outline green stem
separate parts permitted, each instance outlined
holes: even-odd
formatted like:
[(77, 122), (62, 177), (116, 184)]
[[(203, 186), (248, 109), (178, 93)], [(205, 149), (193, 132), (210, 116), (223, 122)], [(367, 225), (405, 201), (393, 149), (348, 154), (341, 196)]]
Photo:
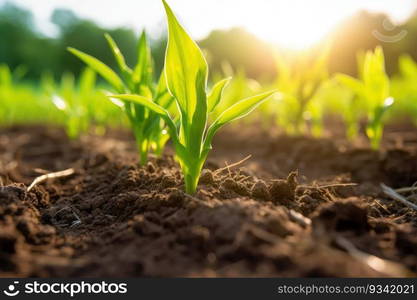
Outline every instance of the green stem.
[(189, 161), (185, 164), (184, 165), (183, 170), (185, 185), (185, 189), (186, 193), (191, 195), (195, 193), (197, 189), (198, 184), (200, 175), (205, 159), (200, 158), (198, 162), (189, 162)]
[(147, 163), (148, 159), (148, 153), (149, 149), (148, 144), (149, 146), (148, 140), (144, 138), (142, 126), (138, 126), (140, 127), (134, 126), (134, 134), (138, 151), (139, 153), (140, 160), (140, 164), (143, 165)]
[(140, 162), (141, 165), (145, 165), (147, 163), (148, 159), (148, 142), (146, 141), (142, 141), (139, 146)]
[(185, 181), (185, 189), (186, 193), (191, 195), (195, 193), (197, 189), (199, 176), (198, 178), (198, 175), (197, 177), (191, 174), (187, 174), (184, 179)]
[(376, 124), (378, 125), (373, 125), (369, 127), (368, 127), (366, 132), (368, 137), (370, 141), (371, 147), (373, 150), (377, 150), (380, 148), (380, 144), (382, 139), (383, 127), (381, 124)]

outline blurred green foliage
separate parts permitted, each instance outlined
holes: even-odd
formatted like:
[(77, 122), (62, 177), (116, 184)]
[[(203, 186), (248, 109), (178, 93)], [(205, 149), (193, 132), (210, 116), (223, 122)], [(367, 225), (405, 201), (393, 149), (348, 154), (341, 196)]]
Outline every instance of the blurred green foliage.
[[(396, 30), (407, 30), (407, 36), (396, 43), (382, 43), (373, 36), (374, 29), (384, 33), (383, 23), (387, 16), (362, 12), (345, 21), (329, 35), (332, 47), (327, 47), (327, 41), (305, 51), (289, 52), (270, 45), (242, 29), (236, 28), (225, 31), (214, 31), (199, 43), (206, 55), (211, 70), (208, 84), (214, 91), (223, 89), (219, 79), (232, 76), (218, 104), (210, 116), (213, 120), (238, 100), (271, 89), (279, 88), (279, 95), (259, 108), (262, 112), (261, 125), (268, 128), (276, 123), (288, 134), (309, 134), (320, 137), (324, 132), (324, 118), (332, 114), (340, 116), (345, 123), (347, 139), (354, 140), (361, 132), (361, 124), (367, 125), (363, 133), (367, 135), (373, 147), (378, 149), (381, 139), (385, 120), (401, 119), (405, 116), (417, 123), (417, 46), (417, 13)], [(133, 80), (123, 66), (119, 68), (120, 58), (115, 60), (104, 36), (105, 31), (112, 36), (123, 54), (126, 65), (135, 65), (138, 56), (137, 35), (133, 30), (125, 28), (103, 28), (91, 21), (81, 19), (69, 10), (55, 10), (51, 19), (58, 31), (54, 38), (46, 37), (36, 30), (31, 13), (10, 4), (6, 4), (0, 8), (0, 125), (42, 122), (65, 126), (70, 137), (76, 137), (87, 130), (94, 129), (103, 132), (105, 126), (125, 126), (129, 122), (119, 108), (106, 99), (101, 90), (108, 88), (90, 69), (85, 70), (83, 63), (66, 50), (66, 46), (71, 46), (95, 57), (114, 70), (119, 70), (115, 77), (123, 78), (123, 85), (129, 86)], [(156, 82), (162, 83), (160, 74), (163, 67), (167, 38), (165, 34), (155, 40), (149, 40), (153, 59), (153, 73), (148, 79), (150, 88), (148, 96), (156, 96)], [(125, 91), (143, 95), (142, 87), (130, 87)], [(140, 129), (135, 131), (138, 141), (143, 140)], [(134, 111), (137, 118), (144, 119), (143, 115)], [(250, 117), (244, 122), (253, 122)]]
[[(31, 12), (6, 2), (0, 9), (0, 63), (5, 63), (13, 69), (20, 65), (26, 66), (28, 71), (26, 78), (31, 79), (39, 79), (45, 71), (51, 72), (57, 79), (67, 70), (77, 76), (82, 72), (83, 64), (64, 49), (69, 45), (96, 57), (112, 68), (116, 68), (111, 52), (107, 47), (103, 35), (106, 31), (112, 36), (125, 56), (127, 64), (135, 63), (137, 34), (131, 28), (104, 28), (91, 21), (80, 18), (71, 11), (60, 9), (55, 10), (51, 18), (52, 23), (56, 25), (56, 35), (52, 37), (46, 37), (36, 29)], [(236, 70), (243, 70), (248, 77), (258, 80), (263, 80), (273, 78), (277, 71), (274, 64), (274, 55), (276, 48), (244, 30), (239, 28), (233, 28), (229, 30), (215, 30), (199, 43), (206, 53), (213, 74), (221, 72), (223, 63), (227, 62)], [(329, 54), (329, 73), (340, 72), (356, 75), (356, 52), (374, 49), (380, 43), (373, 34), (373, 30), (377, 30), (382, 33), (393, 34), (386, 31), (383, 27), (383, 23), (387, 15), (362, 12), (346, 20), (328, 36), (332, 41), (334, 46)], [(383, 48), (387, 59), (387, 70), (390, 75), (396, 71), (398, 58), (403, 53), (408, 53), (412, 58), (417, 59), (417, 47), (415, 47), (417, 36), (417, 14), (414, 14), (408, 21), (398, 27), (396, 31), (407, 30), (408, 34), (404, 39), (395, 43), (385, 43)], [(159, 76), (163, 63), (164, 52), (166, 45), (166, 33), (157, 39), (151, 41), (152, 55), (155, 59), (155, 76)]]
[(354, 96), (358, 98), (362, 103), (363, 109), (367, 115), (367, 124), (366, 133), (371, 142), (372, 147), (375, 149), (379, 148), (382, 137), (384, 124), (383, 119), (387, 111), (394, 103), (394, 99), (391, 95), (391, 83), (385, 68), (385, 59), (382, 47), (376, 47), (375, 51), (367, 51), (366, 53), (358, 55), (358, 59), (359, 79), (343, 74), (337, 74), (336, 77), (339, 82), (353, 92)]

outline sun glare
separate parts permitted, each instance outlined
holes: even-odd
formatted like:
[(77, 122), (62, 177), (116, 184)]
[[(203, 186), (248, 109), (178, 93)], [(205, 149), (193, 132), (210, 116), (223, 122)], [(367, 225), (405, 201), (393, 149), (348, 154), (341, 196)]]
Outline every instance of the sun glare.
[(246, 29), (267, 41), (272, 42), (291, 49), (301, 49), (309, 47), (323, 38), (341, 21), (349, 15), (345, 7), (329, 3), (323, 7), (318, 7), (317, 2), (311, 1), (285, 1), (285, 4), (281, 1), (269, 1), (269, 6), (267, 10), (261, 12), (253, 19), (245, 25)]
[[(399, 6), (397, 1), (389, 0), (280, 0), (216, 0), (206, 1), (172, 0), (172, 5), (178, 12), (179, 17), (195, 39), (203, 39), (214, 29), (226, 29), (234, 27), (243, 27), (264, 40), (292, 49), (301, 49), (306, 48), (316, 43), (335, 27), (339, 22), (361, 10), (368, 10), (372, 12), (385, 12), (396, 21), (404, 21), (416, 7), (415, 0), (402, 0)], [(73, 10), (82, 17), (91, 18), (100, 24), (107, 27), (122, 26), (132, 27), (139, 32), (144, 28), (151, 32), (159, 32), (164, 15), (161, 11), (162, 5), (161, 1), (147, 0), (122, 0), (124, 5), (114, 6), (112, 1), (91, 0), (87, 1), (77, 0), (51, 0), (47, 1), (29, 0), (13, 0), (18, 4), (28, 6), (35, 15), (40, 29), (49, 34), (54, 33), (54, 25), (48, 21), (53, 9), (60, 7), (65, 7)], [(146, 13), (143, 13), (142, 7), (146, 7)], [(0, 0), (0, 4), (5, 0)]]
[(348, 1), (320, 0), (322, 1), (300, 0), (293, 0), (289, 1), (277, 0), (272, 1), (268, 0), (259, 0), (257, 1), (252, 1), (253, 5), (241, 5), (239, 15), (245, 20), (241, 22), (246, 29), (267, 41), (275, 43), (288, 48), (297, 49), (302, 49), (311, 46), (326, 36), (337, 24), (361, 10), (366, 9), (373, 12), (385, 12), (390, 11), (390, 17), (395, 21), (403, 21), (409, 14), (411, 2), (407, 1), (408, 4), (403, 7), (393, 5), (395, 2), (365, 0), (359, 1), (352, 0)]

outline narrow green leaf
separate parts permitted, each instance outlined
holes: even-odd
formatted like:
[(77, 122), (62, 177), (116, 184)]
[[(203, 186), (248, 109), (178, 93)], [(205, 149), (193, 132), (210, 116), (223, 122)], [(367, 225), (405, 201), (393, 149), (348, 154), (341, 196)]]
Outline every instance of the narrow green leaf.
[(266, 92), (255, 96), (249, 97), (238, 102), (233, 105), (227, 109), (222, 113), (220, 115), (214, 123), (214, 124), (221, 125), (225, 124), (243, 117), (247, 115), (255, 109), (259, 105), (263, 102), (269, 97), (277, 91), (269, 91), (271, 92)]
[(278, 91), (272, 91), (264, 93), (244, 99), (236, 103), (224, 111), (213, 123), (209, 128), (204, 141), (203, 152), (205, 156), (211, 148), (211, 142), (216, 132), (224, 125), (228, 123), (243, 117), (247, 115), (251, 112), (258, 106), (265, 101), (273, 94)]
[(176, 126), (170, 115), (168, 111), (148, 98), (137, 95), (127, 94), (123, 94), (119, 95), (111, 95), (108, 97), (112, 98), (121, 99), (121, 100), (140, 105), (147, 108), (157, 114), (161, 116), (165, 123), (168, 127), (170, 135), (176, 147), (176, 151), (182, 153), (185, 151), (183, 146), (180, 144), (177, 132)]
[(206, 79), (204, 72), (200, 72), (196, 78), (196, 96), (197, 100), (194, 114), (193, 114), (191, 122), (191, 126), (189, 128), (188, 136), (186, 140), (188, 148), (190, 151), (190, 153), (200, 153), (203, 144), (204, 134), (206, 129), (208, 116), (207, 111), (207, 97), (205, 89), (203, 87), (204, 85), (202, 84)]
[(174, 102), (174, 99), (169, 92), (167, 88), (166, 83), (164, 72), (162, 72), (159, 79), (156, 90), (155, 94), (155, 98), (154, 101), (166, 109), (169, 109)]
[(92, 70), (93, 69), (86, 67), (81, 74), (80, 79), (80, 84), (79, 82), (80, 87), (80, 91), (81, 95), (85, 97), (86, 96), (93, 91), (96, 81), (96, 72)]
[[(182, 114), (186, 115), (188, 120), (191, 121), (197, 105), (197, 101), (207, 101), (205, 97), (198, 97), (200, 93), (206, 89), (208, 69), (207, 63), (201, 51), (197, 45), (190, 37), (179, 23), (167, 3), (163, 1), (165, 8), (168, 21), (168, 28), (169, 32), (167, 49), (165, 63), (165, 71), (168, 89), (178, 102)], [(200, 80), (202, 75), (205, 80)]]
[(124, 86), (122, 81), (118, 75), (110, 68), (106, 65), (97, 59), (92, 56), (85, 53), (74, 48), (69, 47), (68, 50), (69, 51), (80, 59), (99, 74), (110, 84), (119, 92), (124, 92)]
[(165, 109), (148, 98), (142, 96), (130, 94), (121, 94), (119, 95), (114, 95), (108, 96), (115, 98), (139, 104), (147, 108), (160, 115), (164, 115), (165, 117), (168, 113)]
[(124, 57), (116, 43), (110, 35), (106, 33), (105, 36), (106, 39), (109, 45), (116, 60), (118, 65), (121, 72), (131, 73), (132, 72), (130, 68), (127, 65)]
[(208, 111), (209, 113), (213, 111), (220, 102), (225, 86), (230, 82), (231, 78), (226, 78), (216, 83), (213, 87), (209, 95), (208, 96)]
[(151, 85), (153, 78), (153, 64), (152, 59), (151, 50), (148, 43), (147, 38), (145, 31), (143, 31), (140, 37), (138, 45), (138, 54), (137, 63), (134, 69), (133, 74), (133, 81), (136, 83), (141, 83)]

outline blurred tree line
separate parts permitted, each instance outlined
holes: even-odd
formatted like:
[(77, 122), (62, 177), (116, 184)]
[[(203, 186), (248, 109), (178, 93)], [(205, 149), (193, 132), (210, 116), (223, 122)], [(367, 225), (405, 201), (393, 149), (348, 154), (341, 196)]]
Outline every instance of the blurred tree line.
[[(92, 21), (78, 18), (72, 11), (60, 9), (55, 10), (51, 18), (52, 23), (58, 28), (57, 36), (53, 38), (46, 37), (41, 33), (37, 31), (32, 14), (28, 11), (6, 2), (4, 6), (0, 7), (0, 63), (6, 63), (12, 68), (22, 65), (28, 69), (27, 77), (31, 79), (38, 79), (43, 72), (50, 72), (57, 76), (68, 70), (78, 75), (85, 65), (66, 50), (69, 45), (99, 58), (107, 64), (115, 68), (116, 66), (111, 52), (104, 37), (104, 33), (108, 33), (115, 39), (129, 64), (133, 64), (136, 59), (137, 35), (132, 29), (124, 28), (104, 28), (99, 26)], [(161, 40), (153, 41), (155, 57), (163, 57), (166, 39), (162, 36)], [(160, 70), (162, 66), (157, 65)]]
[[(84, 65), (72, 55), (66, 51), (66, 47), (71, 46), (95, 56), (112, 67), (116, 67), (111, 53), (106, 44), (103, 34), (107, 32), (114, 38), (125, 55), (128, 63), (133, 65), (136, 58), (136, 47), (137, 35), (132, 29), (124, 28), (103, 28), (91, 21), (79, 18), (72, 11), (59, 9), (54, 11), (51, 20), (57, 27), (57, 35), (53, 38), (46, 37), (36, 29), (31, 12), (6, 2), (0, 9), (0, 63), (6, 63), (13, 68), (22, 65), (28, 68), (27, 78), (38, 79), (43, 72), (48, 71), (59, 77), (65, 70), (78, 74)], [(383, 23), (387, 16), (380, 14), (371, 14), (364, 11), (344, 21), (327, 37), (332, 40), (332, 50), (329, 58), (330, 70), (351, 74), (355, 74), (356, 68), (356, 56), (358, 51), (370, 49), (381, 43), (373, 34), (374, 29), (386, 35), (393, 35), (402, 30), (407, 30), (407, 36), (399, 42), (393, 43), (382, 43), (387, 57), (388, 71), (394, 72), (397, 65), (397, 59), (400, 54), (406, 52), (417, 60), (417, 12), (409, 20), (390, 33), (383, 27)], [(275, 75), (274, 54), (276, 48), (244, 30), (239, 28), (234, 28), (229, 30), (215, 30), (199, 43), (207, 53), (208, 60), (215, 72), (221, 72), (224, 62), (228, 62), (234, 69), (243, 69), (249, 77), (260, 79), (267, 78)], [(164, 35), (155, 40), (151, 40), (153, 54), (157, 64), (156, 69), (161, 71), (166, 42)]]

